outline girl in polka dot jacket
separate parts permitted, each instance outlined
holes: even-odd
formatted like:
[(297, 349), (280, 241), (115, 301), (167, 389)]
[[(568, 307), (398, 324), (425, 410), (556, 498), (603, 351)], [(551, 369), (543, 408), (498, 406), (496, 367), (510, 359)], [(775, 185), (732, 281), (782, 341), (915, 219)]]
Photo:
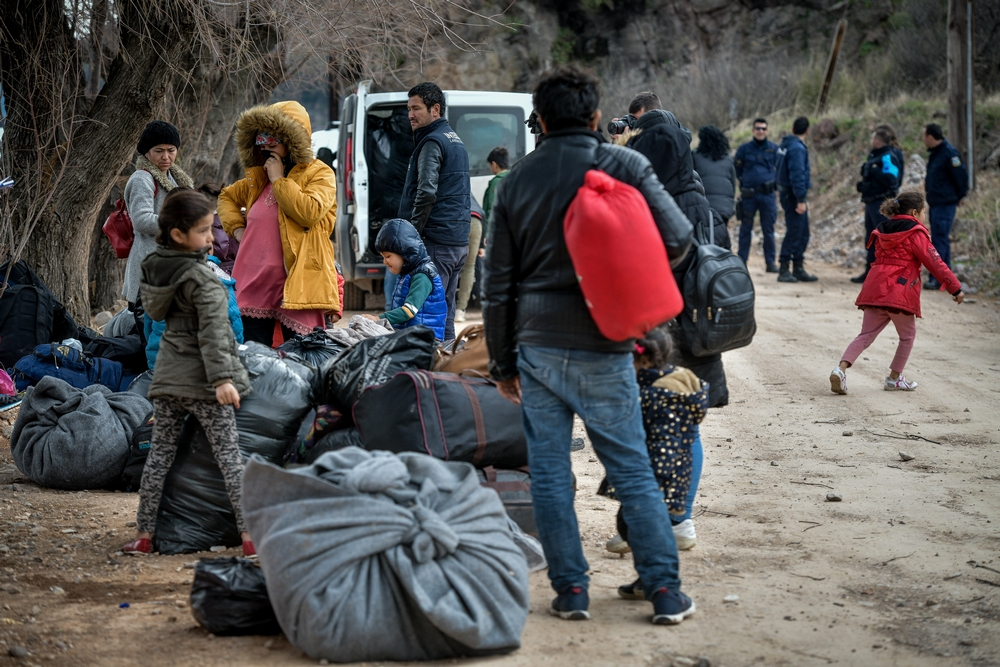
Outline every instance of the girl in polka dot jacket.
[[(699, 434), (699, 425), (704, 419), (709, 403), (709, 386), (688, 369), (673, 366), (667, 363), (673, 352), (673, 344), (668, 329), (664, 326), (653, 330), (637, 342), (634, 357), (647, 444), (651, 465), (670, 512), (674, 535), (679, 549), (691, 549), (695, 544), (696, 536), (691, 515), (702, 467), (703, 449)], [(619, 534), (607, 543), (608, 550), (617, 553), (630, 552), (627, 542), (627, 527), (619, 510), (617, 522)], [(639, 580), (619, 589), (619, 594), (626, 599), (643, 599)], [(597, 493), (614, 498), (615, 492), (605, 479)]]

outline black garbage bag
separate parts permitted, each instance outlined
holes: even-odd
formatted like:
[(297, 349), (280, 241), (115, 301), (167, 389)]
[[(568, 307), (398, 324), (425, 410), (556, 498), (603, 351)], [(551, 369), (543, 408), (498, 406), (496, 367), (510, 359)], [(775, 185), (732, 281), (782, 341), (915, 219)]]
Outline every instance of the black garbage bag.
[(248, 559), (231, 557), (232, 558), (201, 559), (195, 564), (190, 600), (192, 614), (197, 623), (215, 635), (273, 635), (282, 633), (268, 596), (264, 574), (258, 565)]
[[(176, 459), (166, 479), (154, 536), (154, 547), (163, 555), (209, 550), (213, 546), (238, 546), (241, 540), (222, 475), (203, 430), (190, 415), (185, 422), (191, 424), (191, 431), (180, 437)], [(248, 370), (253, 392), (241, 399), (241, 408), (235, 411), (240, 450), (245, 460), (255, 453), (271, 463), (281, 464), (287, 448), (296, 438), (304, 418), (313, 405), (312, 370), (290, 359), (281, 359), (266, 346), (253, 343), (241, 347), (240, 358)]]
[(324, 362), (346, 350), (348, 346), (326, 334), (325, 330), (321, 327), (316, 327), (311, 333), (303, 335), (297, 335), (286, 341), (276, 349), (279, 355), (287, 357), (318, 370)]
[(300, 462), (309, 465), (313, 464), (321, 455), (327, 452), (339, 450), (350, 446), (365, 447), (363, 438), (357, 428), (351, 427), (333, 431), (323, 436), (310, 448), (305, 451)]
[(321, 379), (319, 383), (317, 400), (321, 404), (332, 404), (348, 410), (358, 399), (365, 388), (387, 382), (396, 373), (409, 370), (430, 370), (434, 360), (435, 338), (432, 330), (422, 326), (414, 326), (387, 335), (366, 339), (323, 364), (320, 370)]

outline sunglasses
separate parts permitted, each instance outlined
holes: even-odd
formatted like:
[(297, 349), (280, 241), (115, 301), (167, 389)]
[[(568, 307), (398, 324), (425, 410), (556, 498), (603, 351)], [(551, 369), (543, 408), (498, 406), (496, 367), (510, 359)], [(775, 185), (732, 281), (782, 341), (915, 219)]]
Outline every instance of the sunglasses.
[(753, 126), (753, 131), (767, 131), (767, 127), (755, 126), (754, 128)]

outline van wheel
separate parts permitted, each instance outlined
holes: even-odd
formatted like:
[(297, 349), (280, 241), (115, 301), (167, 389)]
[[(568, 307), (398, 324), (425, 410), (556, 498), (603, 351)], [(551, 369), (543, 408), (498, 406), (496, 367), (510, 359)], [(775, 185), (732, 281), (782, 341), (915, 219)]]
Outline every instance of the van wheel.
[(344, 311), (357, 311), (364, 310), (365, 302), (365, 294), (367, 293), (355, 284), (349, 282), (344, 284), (344, 302), (343, 307)]

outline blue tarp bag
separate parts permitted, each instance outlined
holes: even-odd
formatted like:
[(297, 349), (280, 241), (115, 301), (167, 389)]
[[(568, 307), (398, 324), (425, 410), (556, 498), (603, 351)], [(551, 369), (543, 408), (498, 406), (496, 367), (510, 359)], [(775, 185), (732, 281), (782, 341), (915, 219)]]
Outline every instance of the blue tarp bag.
[(17, 390), (22, 391), (30, 386), (34, 386), (42, 377), (51, 376), (61, 379), (76, 388), (81, 389), (94, 384), (101, 384), (115, 392), (124, 391), (136, 376), (124, 374), (122, 363), (108, 359), (90, 357), (71, 346), (53, 343), (48, 343), (36, 346), (33, 353), (22, 358), (15, 364), (12, 376)]

